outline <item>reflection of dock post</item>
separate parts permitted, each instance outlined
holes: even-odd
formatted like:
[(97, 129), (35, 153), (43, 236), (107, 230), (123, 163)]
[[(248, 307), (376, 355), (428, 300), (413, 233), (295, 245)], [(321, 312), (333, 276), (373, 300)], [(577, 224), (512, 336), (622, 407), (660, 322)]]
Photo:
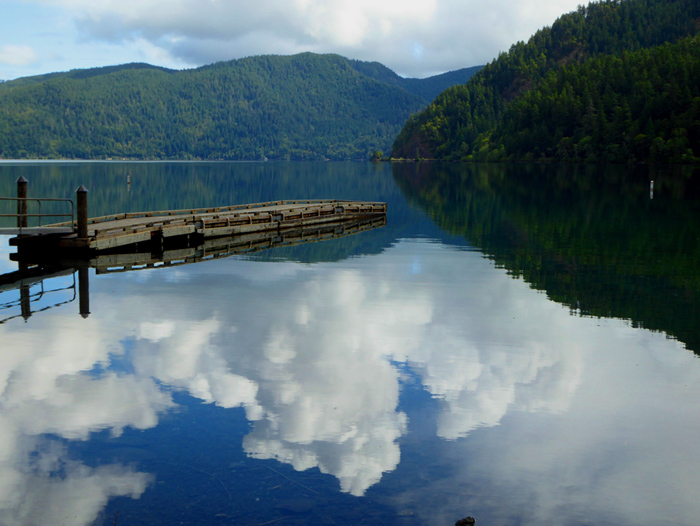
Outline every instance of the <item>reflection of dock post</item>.
[(77, 210), (77, 237), (80, 239), (87, 239), (88, 235), (88, 221), (87, 198), (88, 191), (82, 184), (76, 191), (77, 200), (76, 198)]
[[(26, 322), (32, 314), (31, 310), (31, 306), (30, 287), (26, 285), (22, 285), (20, 288), (20, 301), (21, 315)], [(28, 264), (21, 262), (19, 264), (19, 272), (26, 272), (28, 269)]]
[(31, 309), (30, 291), (28, 286), (20, 286), (20, 298), (21, 314), (26, 322), (32, 314)]
[(21, 175), (17, 180), (17, 215), (18, 213), (17, 221), (17, 228), (27, 228), (27, 196), (28, 180)]
[(87, 318), (90, 313), (89, 282), (89, 268), (86, 266), (82, 266), (78, 268), (78, 281), (79, 303), (80, 314), (83, 318)]

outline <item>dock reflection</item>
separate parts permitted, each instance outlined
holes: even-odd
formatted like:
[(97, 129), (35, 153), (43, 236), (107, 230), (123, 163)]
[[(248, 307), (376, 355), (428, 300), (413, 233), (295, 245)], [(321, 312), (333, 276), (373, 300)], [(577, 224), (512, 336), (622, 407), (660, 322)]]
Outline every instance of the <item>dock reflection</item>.
[[(35, 312), (41, 312), (73, 302), (78, 295), (78, 291), (85, 292), (85, 303), (81, 302), (81, 313), (85, 318), (89, 313), (89, 288), (87, 268), (82, 272), (78, 272), (80, 281), (81, 277), (84, 282), (83, 286), (76, 285), (76, 268), (58, 268), (31, 266), (21, 263), (18, 271), (0, 275), (0, 294), (19, 289), (19, 298), (0, 302), (0, 313), (6, 313), (15, 312), (19, 307), (19, 313), (8, 316), (0, 316), (0, 323), (4, 323), (15, 318), (22, 317), (27, 321)], [(56, 278), (72, 277), (72, 283), (68, 285), (52, 285)], [(36, 309), (32, 305), (43, 304)], [(60, 298), (52, 302), (50, 298)], [(50, 304), (43, 305), (48, 299)]]
[[(0, 295), (0, 324), (19, 317), (27, 320), (34, 314), (70, 303), (78, 299), (80, 315), (85, 319), (90, 315), (89, 268), (95, 269), (97, 274), (104, 274), (191, 264), (238, 255), (246, 255), (269, 249), (325, 241), (353, 235), (387, 225), (385, 216), (312, 227), (303, 227), (283, 232), (259, 232), (229, 237), (205, 239), (203, 243), (195, 246), (184, 244), (171, 246), (165, 245), (162, 251), (154, 252), (152, 244), (135, 245), (131, 251), (117, 251), (96, 254), (83, 259), (66, 258), (64, 253), (56, 255), (33, 251), (20, 251), (10, 255), (10, 260), (18, 262), (18, 270), (0, 275), (0, 294), (16, 290), (20, 293), (19, 299), (12, 299), (3, 302)], [(66, 277), (72, 277), (72, 284), (59, 286), (47, 283)], [(54, 301), (49, 298), (58, 297), (59, 293), (69, 293)], [(9, 316), (2, 317), (3, 312), (14, 312)]]

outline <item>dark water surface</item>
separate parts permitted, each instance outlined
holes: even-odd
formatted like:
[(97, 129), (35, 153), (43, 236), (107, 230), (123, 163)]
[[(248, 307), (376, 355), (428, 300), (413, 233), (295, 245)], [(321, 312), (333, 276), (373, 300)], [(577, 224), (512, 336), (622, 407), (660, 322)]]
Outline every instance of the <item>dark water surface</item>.
[[(70, 197), (80, 183), (88, 187), (91, 216), (128, 211), (211, 206), (294, 198), (337, 198), (387, 201), (387, 226), (344, 238), (181, 266), (99, 275), (90, 270), (90, 316), (80, 317), (74, 273), (31, 285), (31, 316), (23, 320), (18, 289), (0, 291), (0, 526), (267, 525), (278, 524), (448, 526), (470, 514), (481, 525), (697, 525), (700, 515), (700, 176), (681, 170), (538, 166), (382, 165), (343, 163), (4, 163), (0, 164), (0, 196), (13, 196), (18, 176), (28, 178), (30, 197)], [(7, 236), (0, 238), (0, 274), (15, 271)]]

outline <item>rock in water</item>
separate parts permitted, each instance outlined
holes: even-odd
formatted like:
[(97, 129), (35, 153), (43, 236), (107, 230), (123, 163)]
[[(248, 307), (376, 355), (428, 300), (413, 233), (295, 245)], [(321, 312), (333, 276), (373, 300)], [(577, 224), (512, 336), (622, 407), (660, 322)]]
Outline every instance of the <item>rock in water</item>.
[(455, 523), (455, 526), (470, 526), (475, 525), (476, 521), (473, 517), (469, 516), (459, 520)]

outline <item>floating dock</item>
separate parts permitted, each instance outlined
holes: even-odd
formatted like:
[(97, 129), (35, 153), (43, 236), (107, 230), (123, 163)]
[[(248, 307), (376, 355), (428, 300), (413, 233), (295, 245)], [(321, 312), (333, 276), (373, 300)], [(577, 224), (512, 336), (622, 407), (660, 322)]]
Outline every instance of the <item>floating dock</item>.
[(91, 253), (85, 258), (73, 258), (71, 252), (62, 251), (58, 256), (33, 252), (25, 253), (21, 251), (10, 255), (10, 259), (26, 266), (25, 272), (15, 272), (0, 276), (0, 292), (5, 288), (16, 288), (22, 285), (22, 279), (33, 279), (44, 274), (51, 274), (58, 269), (86, 266), (96, 269), (97, 274), (132, 271), (143, 269), (176, 266), (229, 257), (235, 255), (248, 255), (259, 251), (282, 247), (289, 247), (341, 238), (385, 226), (386, 217), (376, 217), (354, 221), (347, 221), (288, 229), (282, 232), (268, 231), (205, 239), (200, 244), (194, 245), (179, 244), (160, 251), (152, 251), (150, 245), (144, 244), (119, 250)]
[(332, 200), (287, 200), (223, 207), (131, 213), (125, 213), (87, 219), (81, 226), (79, 213), (77, 222), (67, 222), (48, 225), (34, 231), (25, 227), (23, 233), (10, 239), (10, 245), (17, 246), (19, 251), (55, 250), (64, 251), (85, 251), (92, 253), (123, 251), (129, 247), (136, 247), (146, 244), (155, 252), (163, 251), (167, 246), (197, 246), (210, 239), (240, 236), (271, 232), (279, 234), (296, 229), (358, 221), (386, 217), (386, 203), (358, 201)]
[[(355, 234), (386, 225), (387, 203), (363, 201), (333, 200), (288, 200), (221, 207), (128, 213), (89, 218), (87, 211), (87, 189), (81, 185), (76, 192), (76, 200), (48, 198), (28, 198), (27, 193), (27, 180), (21, 176), (17, 181), (17, 197), (0, 197), (0, 203), (16, 205), (16, 213), (5, 213), (0, 209), (0, 218), (15, 218), (17, 227), (0, 227), (0, 235), (13, 235), (9, 242), (19, 250), (9, 258), (19, 264), (19, 270), (0, 276), (0, 292), (20, 290), (20, 298), (0, 305), (0, 313), (19, 307), (21, 313), (0, 319), (0, 324), (20, 316), (27, 320), (33, 315), (33, 303), (52, 293), (72, 291), (72, 298), (39, 309), (46, 310), (79, 299), (81, 317), (89, 316), (89, 269), (94, 268), (98, 274), (190, 264), (208, 260), (273, 248), (327, 240)], [(73, 285), (53, 290), (44, 287), (44, 280), (73, 275)], [(62, 223), (42, 224), (44, 218), (70, 217)], [(62, 213), (47, 209), (57, 204), (66, 208)], [(31, 287), (40, 287), (38, 292), (31, 292)], [(30, 219), (39, 225), (30, 226)]]
[[(17, 228), (1, 228), (0, 234), (16, 235), (9, 242), (19, 250), (9, 257), (20, 265), (18, 270), (0, 276), (0, 293), (19, 289), (21, 298), (0, 304), (0, 313), (18, 309), (20, 313), (0, 318), (0, 324), (20, 316), (26, 320), (35, 313), (79, 299), (81, 317), (86, 317), (90, 314), (88, 269), (94, 268), (97, 274), (134, 271), (142, 269), (178, 266), (269, 249), (330, 240), (386, 226), (386, 203), (334, 200), (279, 201), (226, 207), (118, 214), (88, 219), (78, 197), (78, 219), (56, 224), (33, 227), (27, 226), (26, 218), (52, 216), (52, 213), (28, 213), (24, 205), (30, 199), (18, 198)], [(56, 289), (44, 288), (44, 280), (73, 275), (73, 285)], [(34, 304), (52, 294), (73, 292), (71, 297), (35, 310)]]

